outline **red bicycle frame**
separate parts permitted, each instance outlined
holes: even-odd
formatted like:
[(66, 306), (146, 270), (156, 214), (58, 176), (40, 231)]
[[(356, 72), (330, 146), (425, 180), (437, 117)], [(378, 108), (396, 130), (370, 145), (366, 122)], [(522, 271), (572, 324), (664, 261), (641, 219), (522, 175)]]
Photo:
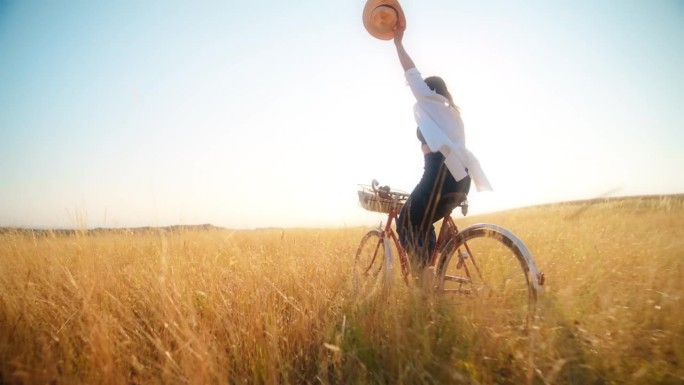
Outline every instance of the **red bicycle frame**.
[[(382, 243), (387, 238), (391, 239), (394, 243), (397, 250), (403, 277), (406, 284), (409, 284), (410, 268), (407, 254), (392, 227), (392, 223), (397, 220), (400, 208), (392, 207), (389, 212), (387, 222), (382, 230), (382, 236), (380, 240)], [(438, 258), (447, 241), (458, 234), (458, 229), (449, 213), (443, 219), (435, 247), (430, 260), (430, 266), (435, 266)], [(470, 279), (470, 273), (466, 265), (459, 261), (459, 266), (464, 268), (466, 276)], [(466, 243), (465, 246), (468, 255), (472, 255)], [(377, 249), (380, 245), (379, 242), (374, 253), (374, 259), (377, 254)], [(479, 275), (479, 269), (473, 260), (473, 263)], [(374, 261), (372, 261), (371, 266), (373, 265)]]

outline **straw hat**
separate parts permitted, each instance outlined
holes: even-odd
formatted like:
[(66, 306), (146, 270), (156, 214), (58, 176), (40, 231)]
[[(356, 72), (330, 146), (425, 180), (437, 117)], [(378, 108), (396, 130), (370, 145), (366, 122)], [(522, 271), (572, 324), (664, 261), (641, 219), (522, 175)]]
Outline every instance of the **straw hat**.
[(363, 11), (363, 21), (365, 29), (373, 36), (382, 40), (391, 40), (394, 36), (394, 27), (400, 20), (405, 25), (406, 21), (405, 16), (401, 7), (397, 0), (368, 0)]

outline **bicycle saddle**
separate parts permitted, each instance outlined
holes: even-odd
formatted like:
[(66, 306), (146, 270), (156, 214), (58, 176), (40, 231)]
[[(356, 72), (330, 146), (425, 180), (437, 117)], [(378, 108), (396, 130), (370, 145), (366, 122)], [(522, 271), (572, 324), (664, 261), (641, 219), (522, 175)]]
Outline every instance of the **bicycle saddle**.
[(467, 195), (462, 192), (446, 193), (441, 199), (440, 205), (444, 205), (446, 212), (450, 213), (457, 207), (461, 206), (461, 211), (464, 216), (467, 215), (468, 208), (467, 199)]

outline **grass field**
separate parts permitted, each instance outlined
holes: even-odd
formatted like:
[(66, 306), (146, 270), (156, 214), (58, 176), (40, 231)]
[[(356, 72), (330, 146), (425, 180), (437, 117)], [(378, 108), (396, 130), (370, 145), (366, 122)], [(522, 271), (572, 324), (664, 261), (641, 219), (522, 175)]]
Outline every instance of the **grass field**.
[(8, 230), (0, 235), (0, 384), (241, 384), (246, 383), (291, 384), (307, 383), (342, 384), (683, 384), (684, 372), (684, 195), (601, 200), (541, 206), (457, 219), (459, 227), (478, 222), (494, 222), (513, 231), (525, 242), (548, 279), (535, 323), (526, 333), (519, 330), (504, 331), (474, 316), (466, 307), (456, 306), (413, 288), (399, 287), (367, 301), (357, 301), (352, 292), (350, 275), (356, 246), (367, 228), (237, 231), (206, 229), (42, 233)]

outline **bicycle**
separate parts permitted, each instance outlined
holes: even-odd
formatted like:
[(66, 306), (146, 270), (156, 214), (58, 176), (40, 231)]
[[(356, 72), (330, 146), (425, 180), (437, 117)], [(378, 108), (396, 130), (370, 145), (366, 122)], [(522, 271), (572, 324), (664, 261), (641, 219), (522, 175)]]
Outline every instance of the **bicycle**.
[[(434, 272), (434, 288), (439, 294), (454, 295), (460, 298), (477, 298), (486, 300), (488, 304), (506, 308), (528, 318), (536, 306), (536, 302), (545, 280), (543, 273), (538, 271), (533, 257), (522, 241), (510, 231), (494, 224), (478, 223), (459, 230), (451, 216), (453, 210), (460, 207), (462, 214), (466, 216), (468, 209), (467, 195), (463, 193), (451, 193), (442, 197), (448, 206), (447, 214), (443, 218), (436, 245), (428, 268)], [(411, 266), (406, 252), (392, 227), (409, 195), (400, 191), (394, 191), (388, 186), (378, 187), (379, 183), (374, 179), (370, 185), (359, 185), (359, 202), (364, 209), (388, 214), (386, 224), (370, 231), (362, 238), (355, 257), (353, 283), (355, 291), (361, 295), (367, 295), (380, 285), (389, 286), (393, 275), (393, 263), (392, 243), (397, 251), (404, 282), (410, 286), (412, 281)]]

